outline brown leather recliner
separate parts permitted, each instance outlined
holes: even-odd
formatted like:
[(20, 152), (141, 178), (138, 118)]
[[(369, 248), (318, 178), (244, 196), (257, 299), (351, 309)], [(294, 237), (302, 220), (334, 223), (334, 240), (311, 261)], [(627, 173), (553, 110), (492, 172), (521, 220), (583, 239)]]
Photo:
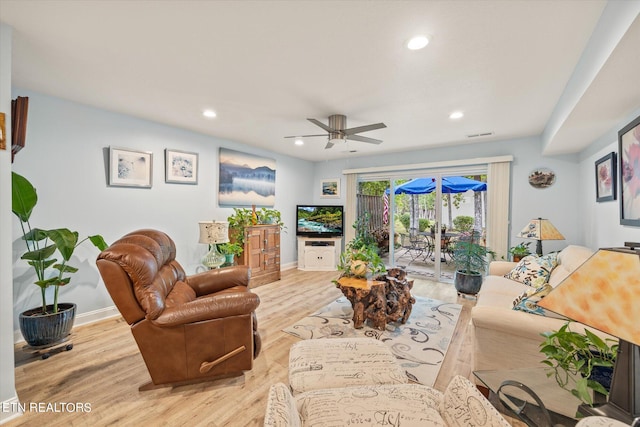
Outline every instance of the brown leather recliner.
[(252, 368), (253, 359), (259, 355), (260, 345), (255, 310), (259, 304), (259, 297), (248, 290), (249, 268), (240, 266), (207, 271), (187, 277), (182, 267), (175, 259), (176, 251), (174, 241), (163, 232), (147, 229), (127, 234), (98, 255), (96, 262), (104, 282), (115, 304), (124, 318), (131, 326), (131, 330), (155, 385), (169, 385), (237, 375)]

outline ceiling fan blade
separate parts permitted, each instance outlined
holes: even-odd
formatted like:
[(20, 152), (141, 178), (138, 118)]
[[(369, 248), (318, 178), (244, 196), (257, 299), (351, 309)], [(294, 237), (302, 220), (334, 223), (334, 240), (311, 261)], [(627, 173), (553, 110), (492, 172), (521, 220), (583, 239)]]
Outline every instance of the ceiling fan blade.
[(347, 134), (346, 139), (351, 140), (369, 143), (375, 144), (379, 144), (383, 142), (383, 141), (371, 138), (365, 137), (358, 135), (348, 135)]
[(328, 141), (327, 146), (326, 144), (325, 149), (328, 149), (333, 147), (334, 145), (334, 143), (330, 141)]
[(329, 135), (327, 134), (316, 134), (314, 135), (302, 135), (286, 136), (283, 138), (298, 138), (313, 137), (317, 137), (321, 136), (325, 137)]
[(307, 120), (322, 128), (328, 132), (336, 132), (337, 130), (330, 127), (321, 122), (316, 119), (311, 118), (307, 118)]
[(342, 132), (346, 135), (353, 135), (358, 133), (379, 129), (388, 127), (383, 123), (376, 123), (378, 124), (374, 124), (357, 127), (346, 129), (345, 128)]

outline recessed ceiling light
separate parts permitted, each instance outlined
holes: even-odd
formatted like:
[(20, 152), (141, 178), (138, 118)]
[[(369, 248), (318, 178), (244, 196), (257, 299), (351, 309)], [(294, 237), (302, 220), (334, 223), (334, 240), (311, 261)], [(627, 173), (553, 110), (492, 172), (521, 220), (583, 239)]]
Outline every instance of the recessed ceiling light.
[(414, 37), (409, 40), (407, 44), (407, 48), (411, 50), (418, 50), (423, 48), (428, 45), (429, 41), (429, 37), (424, 35), (420, 35)]
[(206, 109), (204, 110), (203, 111), (203, 116), (209, 118), (215, 118), (217, 115), (214, 110)]
[(300, 138), (296, 138), (294, 143), (299, 146), (304, 145), (304, 141)]
[(465, 114), (461, 111), (454, 111), (456, 112), (452, 112), (449, 116), (450, 119), (459, 119), (463, 117), (464, 115)]

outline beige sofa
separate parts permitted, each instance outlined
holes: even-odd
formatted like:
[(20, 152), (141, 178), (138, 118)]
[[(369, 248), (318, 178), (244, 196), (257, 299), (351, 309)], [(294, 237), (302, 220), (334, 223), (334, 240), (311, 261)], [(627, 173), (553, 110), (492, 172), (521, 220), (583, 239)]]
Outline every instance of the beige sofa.
[[(565, 320), (513, 310), (513, 300), (532, 287), (503, 277), (515, 267), (515, 262), (495, 261), (490, 264), (489, 274), (486, 278), (479, 293), (476, 306), (472, 309), (471, 318), (474, 354), (474, 370), (513, 369), (528, 367), (542, 367), (541, 361), (545, 358), (539, 350), (540, 343), (543, 341), (542, 332), (556, 330), (564, 324)], [(570, 245), (557, 254), (558, 265), (553, 269), (548, 283), (554, 288), (593, 254), (593, 250), (580, 246)], [(607, 335), (589, 328), (602, 337), (613, 338)], [(574, 326), (574, 331), (583, 331), (582, 327), (577, 330)]]

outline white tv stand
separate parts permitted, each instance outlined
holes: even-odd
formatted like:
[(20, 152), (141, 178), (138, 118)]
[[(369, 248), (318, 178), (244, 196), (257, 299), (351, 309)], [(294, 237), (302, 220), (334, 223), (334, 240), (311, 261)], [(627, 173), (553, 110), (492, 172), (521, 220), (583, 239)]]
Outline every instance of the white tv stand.
[(307, 237), (298, 237), (298, 269), (306, 271), (333, 271), (337, 269), (337, 264), (339, 260), (342, 248), (342, 237), (327, 237), (323, 238)]

